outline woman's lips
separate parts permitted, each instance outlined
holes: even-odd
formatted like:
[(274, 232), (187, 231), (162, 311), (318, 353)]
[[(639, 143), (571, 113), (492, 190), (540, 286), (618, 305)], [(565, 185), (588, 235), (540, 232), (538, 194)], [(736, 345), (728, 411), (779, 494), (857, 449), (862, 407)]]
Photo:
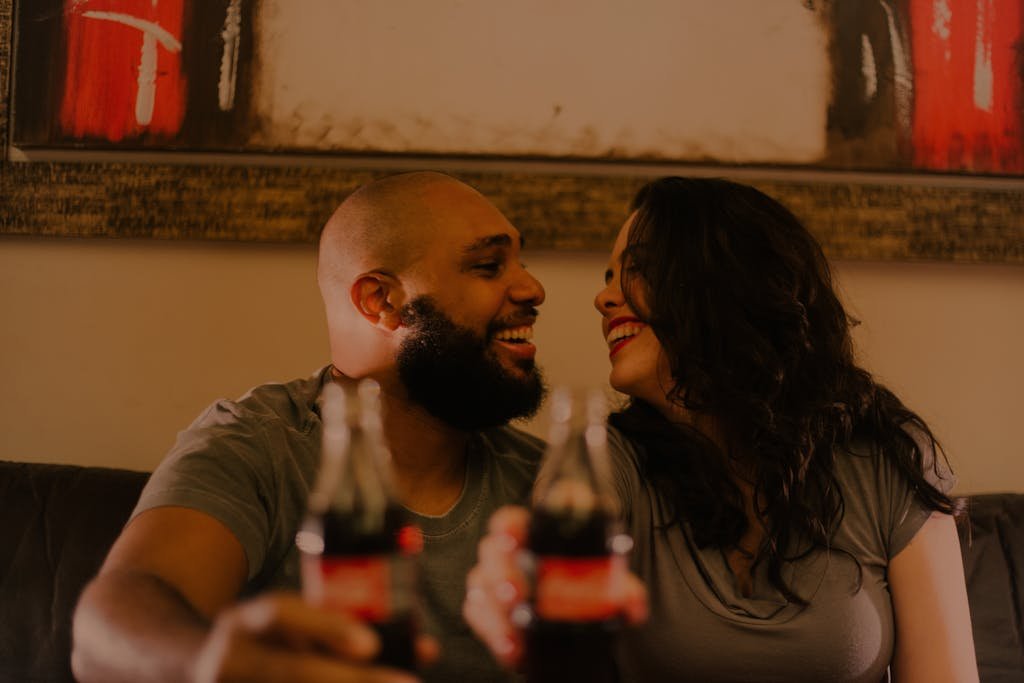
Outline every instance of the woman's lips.
[(636, 337), (626, 337), (619, 340), (612, 344), (609, 354), (610, 358), (614, 357), (621, 349)]
[(623, 316), (612, 319), (609, 323), (606, 339), (610, 349), (608, 357), (614, 357), (626, 344), (637, 336), (647, 326), (639, 319), (632, 316)]

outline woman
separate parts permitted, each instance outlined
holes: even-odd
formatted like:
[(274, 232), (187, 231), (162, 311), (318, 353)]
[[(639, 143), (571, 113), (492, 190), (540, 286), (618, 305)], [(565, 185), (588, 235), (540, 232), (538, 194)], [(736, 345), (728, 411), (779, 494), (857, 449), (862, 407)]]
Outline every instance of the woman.
[[(594, 299), (610, 349), (612, 387), (632, 397), (627, 408), (609, 418), (616, 470), (615, 484), (635, 546), (631, 568), (650, 593), (650, 619), (624, 634), (619, 660), (623, 681), (880, 681), (889, 669), (895, 681), (974, 681), (977, 673), (964, 579), (950, 496), (951, 476), (928, 425), (854, 362), (849, 319), (835, 294), (827, 261), (813, 237), (786, 208), (753, 188), (721, 180), (664, 178), (642, 187), (613, 249), (603, 288)], [(506, 509), (496, 516), (469, 581), (465, 617), (501, 660), (513, 665), (520, 655), (522, 641), (507, 617), (528, 590), (513, 556), (525, 535), (526, 511)], [(626, 602), (635, 621), (644, 607), (638, 590)]]

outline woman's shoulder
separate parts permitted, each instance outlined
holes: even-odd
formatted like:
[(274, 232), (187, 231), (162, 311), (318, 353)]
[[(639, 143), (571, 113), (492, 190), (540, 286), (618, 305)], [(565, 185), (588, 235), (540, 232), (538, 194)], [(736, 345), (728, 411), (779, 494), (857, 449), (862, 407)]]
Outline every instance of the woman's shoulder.
[(948, 496), (957, 482), (945, 456), (927, 433), (915, 426), (904, 426), (904, 431), (914, 442), (921, 457), (913, 457), (906, 451), (894, 444), (886, 444), (873, 439), (859, 438), (836, 450), (834, 457), (836, 478), (841, 486), (867, 487), (878, 491), (878, 495), (895, 495), (916, 488), (916, 480), (921, 479)]
[(639, 482), (644, 446), (637, 440), (616, 427), (609, 425), (607, 429), (607, 440), (609, 456), (613, 470), (621, 477)]
[[(918, 482), (921, 478), (945, 493), (951, 488), (954, 480), (943, 458), (937, 455), (931, 446), (918, 441), (922, 455), (920, 463), (915, 465), (907, 461), (903, 462), (882, 444), (861, 440), (839, 450), (835, 454), (835, 481), (843, 498), (843, 516), (840, 529), (863, 550), (871, 549), (868, 555), (883, 565), (906, 544), (930, 513), (917, 492)], [(908, 467), (920, 468), (920, 476), (914, 477), (908, 476)]]
[(626, 455), (634, 458), (642, 446), (634, 439), (620, 429), (610, 424), (607, 427), (608, 446), (613, 455)]

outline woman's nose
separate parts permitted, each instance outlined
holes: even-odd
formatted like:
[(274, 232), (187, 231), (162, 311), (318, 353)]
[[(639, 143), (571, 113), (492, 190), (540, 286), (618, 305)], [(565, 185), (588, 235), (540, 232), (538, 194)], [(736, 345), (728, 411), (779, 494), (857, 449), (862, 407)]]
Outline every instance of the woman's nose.
[(618, 288), (611, 283), (609, 283), (595, 295), (594, 304), (597, 311), (603, 314), (607, 311), (621, 304), (622, 300), (622, 295)]

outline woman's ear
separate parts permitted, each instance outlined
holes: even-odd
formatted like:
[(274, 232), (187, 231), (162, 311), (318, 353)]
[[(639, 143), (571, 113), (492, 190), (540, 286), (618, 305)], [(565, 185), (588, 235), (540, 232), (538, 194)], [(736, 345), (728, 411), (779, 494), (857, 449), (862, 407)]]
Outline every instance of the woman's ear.
[(401, 283), (391, 275), (377, 272), (370, 272), (359, 276), (351, 287), (350, 294), (353, 305), (362, 317), (375, 326), (380, 326), (390, 331), (396, 330), (401, 324), (399, 312), (402, 305), (404, 296)]

